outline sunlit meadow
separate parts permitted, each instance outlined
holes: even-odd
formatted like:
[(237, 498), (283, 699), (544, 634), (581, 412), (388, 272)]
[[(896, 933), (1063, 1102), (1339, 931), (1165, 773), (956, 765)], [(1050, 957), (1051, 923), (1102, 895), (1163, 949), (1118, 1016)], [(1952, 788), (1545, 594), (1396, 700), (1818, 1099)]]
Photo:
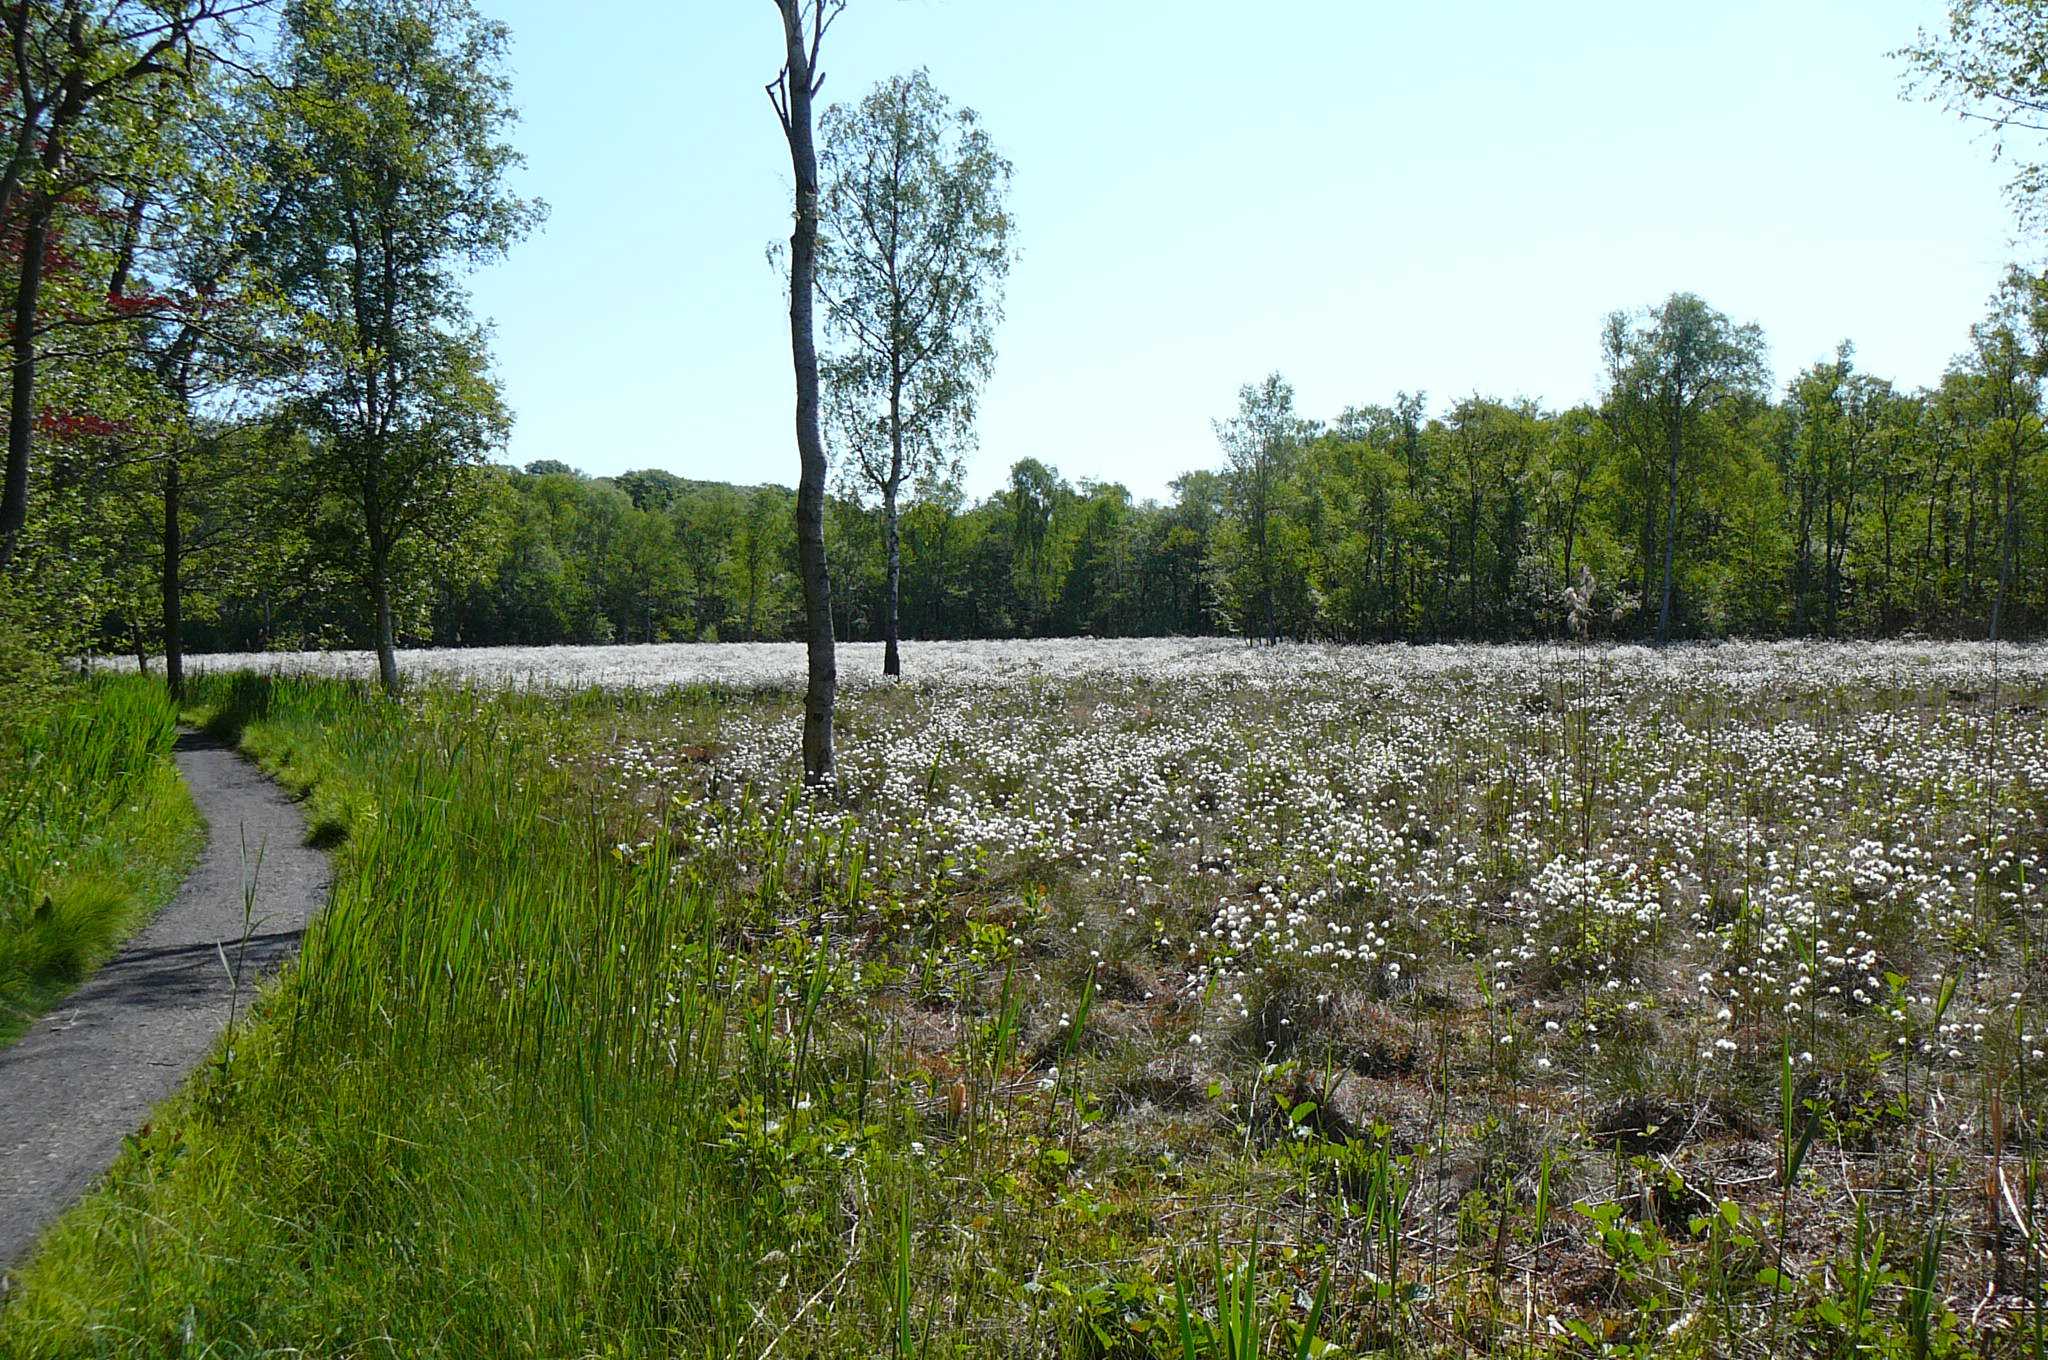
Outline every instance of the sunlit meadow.
[[(352, 681), (208, 679), (217, 717), (240, 707), (247, 741), (346, 833), (349, 869), (299, 976), (275, 999), (242, 1083), (214, 1093), (218, 1129), (267, 1130), (292, 1119), (366, 1158), (427, 1157), (374, 1229), (331, 1236), (325, 1201), (276, 1210), (360, 1275), (363, 1260), (404, 1257), (404, 1270), (454, 1280), (509, 1242), (572, 1242), (584, 1263), (548, 1285), (583, 1313), (543, 1324), (463, 1301), (444, 1332), (399, 1314), (398, 1263), (351, 1296), (365, 1318), (429, 1351), (481, 1337), (573, 1349), (574, 1337), (624, 1337), (622, 1354), (2039, 1354), (2048, 1044), (2042, 906), (2048, 650), (1967, 645), (1250, 649), (1216, 642), (924, 645), (907, 651), (907, 683), (868, 674), (877, 658), (844, 648), (838, 784), (822, 795), (799, 788), (795, 647), (440, 653), (402, 710), (383, 707)], [(176, 1214), (196, 1172), (127, 1173), (117, 1240), (49, 1271), (11, 1322), (60, 1341), (81, 1318), (159, 1316), (130, 1281), (66, 1313), (59, 1288), (136, 1254), (176, 1278), (178, 1251), (131, 1220)], [(456, 1229), (447, 1200), (486, 1220), (484, 1188), (522, 1186), (536, 1223)], [(453, 1152), (362, 1152), (364, 1129)], [(273, 670), (347, 672), (350, 659), (261, 658)], [(536, 1288), (531, 1263), (499, 1265), (499, 1288)]]

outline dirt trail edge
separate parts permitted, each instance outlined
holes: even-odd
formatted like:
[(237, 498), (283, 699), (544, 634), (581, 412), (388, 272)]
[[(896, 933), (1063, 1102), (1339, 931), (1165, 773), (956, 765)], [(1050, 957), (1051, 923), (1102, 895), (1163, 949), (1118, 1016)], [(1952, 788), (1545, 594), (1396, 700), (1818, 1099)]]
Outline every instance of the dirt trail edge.
[[(206, 1057), (238, 1000), (245, 1010), (257, 980), (275, 971), (297, 948), (306, 923), (327, 899), (331, 871), (324, 853), (306, 844), (306, 826), (297, 806), (253, 765), (218, 740), (187, 732), (178, 741), (175, 761), (208, 825), (207, 847), (172, 902), (111, 959), (10, 1048), (0, 1049), (0, 1299), (9, 1291), (8, 1272), (21, 1263), (43, 1229), (80, 1197), (114, 1160), (128, 1134)], [(245, 925), (245, 880), (254, 875), (254, 900)]]

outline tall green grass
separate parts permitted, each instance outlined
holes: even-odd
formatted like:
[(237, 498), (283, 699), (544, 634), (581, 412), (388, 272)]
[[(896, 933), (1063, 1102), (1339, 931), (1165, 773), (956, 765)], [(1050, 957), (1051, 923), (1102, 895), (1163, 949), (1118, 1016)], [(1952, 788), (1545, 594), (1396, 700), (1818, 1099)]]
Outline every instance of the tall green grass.
[[(1518, 1086), (1491, 983), (1461, 996), (1437, 984), (1364, 1008), (1348, 1059), (1368, 1092), (1343, 1111), (1335, 1046), (1319, 1061), (1245, 1052), (1197, 1069), (1168, 1008), (1139, 1010), (1130, 994), (1153, 981), (1109, 972), (1035, 879), (989, 891), (904, 883), (902, 837), (862, 838), (853, 819), (792, 829), (798, 790), (742, 786), (710, 816), (686, 816), (703, 786), (624, 777), (604, 755), (653, 738), (691, 750), (733, 701), (709, 693), (537, 695), (426, 687), (395, 703), (358, 684), (203, 678), (190, 716), (237, 740), (305, 799), (314, 836), (337, 847), (337, 887), (297, 966), (128, 1150), (105, 1184), (51, 1233), (0, 1316), (0, 1356), (1029, 1356), (1077, 1360), (1368, 1355), (2043, 1355), (1960, 1321), (1951, 1296), (1961, 1241), (2003, 1214), (2024, 1226), (2003, 1244), (2029, 1272), (2039, 1169), (2031, 1123), (2004, 1137), (2005, 1087), (1983, 1078), (1990, 1154), (1872, 1131), (1909, 1117), (1848, 1107), (1792, 1045), (1778, 1047), (1775, 1083), (1729, 1068), (1725, 1095), (1598, 1126), (1540, 1081)], [(1943, 1195), (2002, 1157), (2022, 1179), (1999, 1199)], [(1915, 1080), (1960, 1100), (1979, 1076), (1929, 1054)], [(1676, 1152), (1648, 1144), (1669, 1109), (1697, 1111)], [(1679, 1028), (1642, 1059), (1683, 1066), (1695, 1034)], [(1937, 1035), (1957, 989), (1959, 958), (1920, 1029)], [(853, 724), (920, 696), (897, 690), (850, 707)], [(1494, 819), (1490, 794), (1432, 815)], [(668, 843), (657, 826), (695, 827), (696, 844)], [(1569, 1010), (1618, 1028), (1628, 1010)]]
[[(317, 801), (315, 820), (343, 819), (333, 902), (309, 932), (298, 968), (121, 1161), (104, 1187), (49, 1236), (0, 1318), (0, 1355), (722, 1355), (765, 1347), (828, 1279), (809, 1277), (811, 1258), (848, 1264), (845, 1237), (867, 1194), (816, 1174), (797, 1183), (771, 1160), (734, 1150), (749, 1107), (740, 1092), (764, 1089), (732, 1033), (773, 1031), (776, 1004), (725, 963), (728, 921), (659, 843), (628, 865), (611, 852), (569, 780), (548, 761), (564, 725), (590, 718), (575, 705), (443, 691), (394, 705), (339, 683), (204, 679), (193, 701)], [(840, 1278), (837, 1305), (859, 1316), (887, 1315), (887, 1241)], [(845, 1333), (844, 1354), (867, 1354), (872, 1339), (858, 1323)]]
[(26, 720), (10, 726), (0, 719), (0, 1044), (16, 1038), (36, 1015), (57, 1001), (170, 895), (198, 847), (202, 825), (171, 761), (177, 714), (159, 684), (133, 677), (104, 677), (77, 684)]

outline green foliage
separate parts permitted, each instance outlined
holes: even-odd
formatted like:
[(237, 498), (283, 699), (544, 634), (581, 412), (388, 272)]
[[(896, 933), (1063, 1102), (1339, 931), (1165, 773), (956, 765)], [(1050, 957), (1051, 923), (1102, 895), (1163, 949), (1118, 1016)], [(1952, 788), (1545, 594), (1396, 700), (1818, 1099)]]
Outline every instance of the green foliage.
[(1906, 58), (1918, 94), (1944, 105), (1964, 121), (1990, 125), (1995, 156), (2015, 164), (2008, 191), (2023, 224), (2037, 230), (2044, 224), (2044, 196), (2048, 196), (2048, 165), (2029, 152), (2038, 141), (2042, 88), (2043, 53), (2048, 51), (2048, 7), (2039, 0), (1947, 0), (1945, 25), (1919, 31), (1913, 42), (1894, 55)]
[[(1268, 632), (1299, 638), (1343, 641), (1555, 638), (1567, 632), (1567, 586), (1593, 575), (1582, 616), (1600, 638), (1654, 637), (1662, 610), (1664, 548), (1672, 526), (1672, 636), (1957, 634), (2032, 633), (2048, 618), (2048, 542), (2024, 528), (2048, 510), (2048, 457), (2040, 378), (2048, 363), (2048, 315), (2036, 282), (2016, 274), (1939, 391), (1908, 394), (1854, 368), (1848, 347), (1800, 375), (1776, 405), (1755, 389), (1755, 337), (1693, 299), (1675, 298), (1646, 327), (1622, 317), (1608, 337), (1614, 370), (1607, 404), (1558, 412), (1471, 396), (1433, 419), (1419, 396), (1348, 410), (1326, 427), (1299, 418), (1278, 375), (1244, 394), (1251, 404), (1223, 428), (1231, 467), (1177, 478), (1170, 503), (1137, 500), (1118, 483), (1071, 482), (1036, 458), (1014, 464), (1008, 487), (970, 506), (952, 478), (925, 478), (900, 514), (904, 633), (915, 638)], [(534, 472), (488, 471), (468, 571), (441, 570), (431, 611), (410, 618), (416, 637), (463, 644), (793, 638), (799, 627), (788, 492), (637, 472), (602, 480), (539, 464)], [(879, 638), (888, 604), (886, 527), (853, 499), (832, 499), (827, 510), (838, 636)], [(324, 633), (317, 599), (232, 611), (207, 638), (238, 649)], [(1691, 378), (1660, 387), (1659, 355), (1696, 331)]]
[[(420, 633), (448, 643), (736, 641), (786, 637), (798, 612), (790, 494), (774, 486), (748, 489), (669, 478), (656, 496), (633, 473), (616, 479), (588, 479), (568, 470), (527, 473), (495, 468), (483, 472), (485, 517), (470, 538), (477, 551), (475, 569), (461, 578), (444, 574)], [(253, 642), (259, 620), (245, 611), (221, 640), (233, 643)]]
[(1280, 598), (1289, 582), (1299, 582), (1299, 574), (1281, 569), (1283, 558), (1298, 558), (1298, 538), (1290, 533), (1299, 452), (1312, 427), (1295, 413), (1293, 387), (1277, 373), (1240, 388), (1238, 414), (1216, 424), (1216, 434), (1225, 454), (1225, 504), (1231, 515), (1231, 532), (1219, 534), (1214, 541), (1215, 569), (1223, 604), (1245, 634), (1278, 641)]
[(900, 485), (942, 472), (970, 444), (976, 393), (993, 368), (993, 328), (1002, 315), (1001, 288), (1011, 262), (1013, 225), (1004, 203), (1012, 171), (970, 109), (955, 109), (922, 69), (883, 82), (856, 104), (832, 106), (821, 117), (819, 287), (828, 329), (840, 346), (820, 364), (833, 435), (842, 453), (842, 470), (858, 489), (894, 497)]
[(303, 338), (291, 417), (310, 436), (310, 467), (322, 491), (347, 507), (356, 533), (346, 561), (358, 570), (387, 689), (395, 687), (393, 593), (460, 537), (479, 484), (467, 471), (504, 438), (509, 421), (489, 376), (483, 331), (469, 316), (459, 272), (500, 255), (532, 226), (541, 210), (507, 193), (502, 182), (519, 157), (504, 137), (515, 114), (501, 66), (507, 34), (463, 0), (299, 0), (285, 9), (280, 65), (288, 80), (276, 87), (269, 115), (268, 174), (281, 203), (263, 243)]

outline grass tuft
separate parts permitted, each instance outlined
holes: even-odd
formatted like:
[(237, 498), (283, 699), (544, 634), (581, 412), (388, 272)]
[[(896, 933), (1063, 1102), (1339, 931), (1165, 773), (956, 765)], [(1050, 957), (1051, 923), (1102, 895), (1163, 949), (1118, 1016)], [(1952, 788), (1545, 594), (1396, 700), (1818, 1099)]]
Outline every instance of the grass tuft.
[(0, 1045), (19, 1037), (39, 1014), (53, 1006), (169, 898), (203, 843), (203, 825), (171, 762), (177, 715), (158, 684), (139, 678), (99, 677), (61, 692), (56, 703), (26, 723), (0, 730), (0, 900)]

